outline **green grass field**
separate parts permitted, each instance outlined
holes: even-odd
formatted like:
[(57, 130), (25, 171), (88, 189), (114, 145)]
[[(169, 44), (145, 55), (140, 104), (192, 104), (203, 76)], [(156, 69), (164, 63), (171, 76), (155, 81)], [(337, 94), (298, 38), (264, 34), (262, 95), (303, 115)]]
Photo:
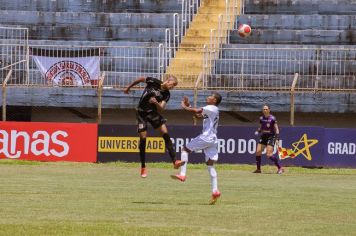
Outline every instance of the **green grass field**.
[(147, 179), (140, 178), (138, 171), (138, 164), (121, 163), (99, 164), (73, 163), (47, 163), (0, 160), (0, 235), (356, 235), (356, 170), (348, 169), (317, 169), (287, 168), (285, 175), (276, 175), (274, 167), (264, 167), (265, 173), (260, 175), (252, 174), (254, 167), (246, 165), (217, 165), (219, 187), (223, 195), (216, 205), (208, 205), (210, 194), (210, 181), (205, 165), (189, 165), (188, 170), (188, 180), (184, 183), (170, 179), (168, 175), (176, 173), (168, 164), (149, 164), (149, 175)]

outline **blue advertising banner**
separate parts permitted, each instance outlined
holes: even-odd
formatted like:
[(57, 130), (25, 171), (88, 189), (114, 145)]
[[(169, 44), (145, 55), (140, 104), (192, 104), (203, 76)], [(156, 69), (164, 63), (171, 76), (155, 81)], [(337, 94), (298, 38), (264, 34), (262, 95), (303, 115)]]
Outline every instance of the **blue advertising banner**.
[(323, 148), (324, 138), (324, 128), (320, 127), (281, 127), (280, 131), (281, 145), (284, 148), (290, 149), (295, 156), (291, 158), (282, 159), (282, 163), (285, 165), (292, 166), (319, 167), (324, 165), (323, 153), (324, 154)]
[(335, 129), (325, 128), (324, 152), (325, 166), (330, 167), (356, 167), (356, 129)]
[[(323, 153), (324, 129), (319, 127), (281, 127), (280, 144), (283, 148), (288, 149), (295, 154), (293, 158), (287, 158), (282, 160), (283, 165), (304, 166), (323, 166)], [(136, 126), (118, 125), (99, 125), (98, 150), (98, 161), (103, 162), (123, 160), (136, 162), (139, 161), (138, 146), (139, 140), (136, 130)], [(221, 126), (218, 131), (218, 141), (219, 163), (230, 163), (251, 164), (255, 164), (255, 153), (259, 138), (254, 135), (255, 127)], [(179, 158), (182, 147), (192, 139), (201, 133), (201, 126), (169, 126), (169, 132), (178, 158)], [(149, 136), (146, 147), (147, 157), (147, 161), (152, 162), (171, 161), (168, 155), (165, 151), (165, 145), (163, 140), (154, 130), (149, 130)], [(189, 162), (194, 163), (199, 163), (204, 162), (204, 154), (201, 152), (190, 154)], [(262, 164), (271, 164), (264, 156)], [(276, 145), (274, 155), (278, 156)]]
[[(279, 149), (276, 145), (273, 155), (281, 157), (281, 161), (284, 166), (327, 167), (356, 167), (356, 129), (333, 129), (318, 127), (280, 127), (280, 136)], [(98, 162), (122, 161), (139, 162), (139, 140), (135, 125), (99, 125), (98, 136)], [(220, 126), (218, 132), (218, 141), (219, 163), (229, 163), (254, 164), (256, 148), (260, 137), (254, 135), (255, 127)], [(146, 148), (146, 156), (148, 162), (169, 162), (170, 158), (166, 152), (164, 140), (153, 129), (149, 130)], [(180, 158), (180, 154), (182, 147), (192, 139), (201, 133), (201, 126), (169, 126), (169, 131), (178, 159)], [(190, 163), (201, 163), (205, 161), (203, 152), (190, 153), (189, 160)], [(265, 152), (263, 152), (262, 164), (273, 164), (265, 158)]]

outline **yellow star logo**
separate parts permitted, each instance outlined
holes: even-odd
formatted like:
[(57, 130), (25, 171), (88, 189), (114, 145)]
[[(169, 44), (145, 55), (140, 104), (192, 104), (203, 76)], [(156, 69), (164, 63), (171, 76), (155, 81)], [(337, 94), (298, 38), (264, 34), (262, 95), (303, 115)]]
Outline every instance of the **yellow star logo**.
[[(293, 148), (294, 147), (293, 151), (295, 154), (295, 156), (302, 154), (308, 161), (312, 160), (312, 157), (309, 148), (313, 146), (318, 143), (318, 140), (314, 139), (309, 139), (308, 141), (307, 134), (304, 134), (299, 141), (292, 143)], [(300, 144), (303, 147), (299, 148)], [(304, 143), (304, 148), (303, 146)]]

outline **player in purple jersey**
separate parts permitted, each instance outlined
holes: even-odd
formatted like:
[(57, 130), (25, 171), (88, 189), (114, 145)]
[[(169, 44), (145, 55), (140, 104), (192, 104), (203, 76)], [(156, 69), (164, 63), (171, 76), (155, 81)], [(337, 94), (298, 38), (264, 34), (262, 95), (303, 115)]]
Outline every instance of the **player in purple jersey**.
[(270, 114), (270, 109), (268, 105), (263, 105), (263, 114), (260, 118), (260, 126), (255, 133), (255, 135), (261, 134), (259, 142), (257, 146), (256, 155), (256, 163), (257, 169), (253, 173), (261, 173), (261, 159), (262, 151), (266, 146), (266, 154), (269, 159), (276, 165), (278, 169), (277, 174), (283, 174), (283, 168), (282, 168), (278, 157), (273, 157), (273, 151), (275, 143), (279, 140), (279, 129), (277, 123), (276, 117)]
[(149, 77), (140, 77), (131, 83), (124, 91), (127, 95), (132, 87), (140, 83), (146, 83), (146, 86), (142, 94), (136, 110), (136, 116), (138, 127), (138, 131), (140, 138), (139, 149), (141, 164), (141, 177), (147, 177), (147, 170), (145, 165), (147, 128), (147, 123), (150, 123), (152, 127), (160, 132), (165, 142), (166, 147), (174, 165), (174, 168), (178, 169), (184, 162), (176, 160), (175, 153), (166, 125), (165, 126), (166, 121), (160, 113), (165, 109), (166, 104), (170, 98), (170, 94), (169, 90), (173, 89), (178, 83), (177, 78), (172, 75), (167, 75), (164, 82), (155, 78)]

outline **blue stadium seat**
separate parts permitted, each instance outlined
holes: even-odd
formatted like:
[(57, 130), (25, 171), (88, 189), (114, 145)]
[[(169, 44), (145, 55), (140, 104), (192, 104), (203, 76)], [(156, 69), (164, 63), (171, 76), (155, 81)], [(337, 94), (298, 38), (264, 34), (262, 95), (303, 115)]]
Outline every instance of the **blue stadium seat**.
[(245, 0), (245, 13), (248, 14), (303, 14), (301, 15), (310, 14), (329, 14), (336, 15), (334, 14), (355, 15), (356, 13), (356, 2), (352, 0), (287, 0)]
[(311, 15), (296, 15), (274, 14), (246, 14), (237, 17), (235, 23), (236, 27), (240, 24), (249, 24), (253, 29), (278, 30), (305, 30), (309, 29), (322, 30), (356, 30), (356, 15), (321, 15), (317, 14)]
[(54, 12), (32, 11), (1, 10), (0, 13), (0, 20), (1, 24), (32, 26), (58, 26), (67, 27), (71, 26), (94, 27), (115, 27), (136, 28), (134, 27), (143, 28), (170, 28), (173, 24), (173, 17), (172, 13), (114, 13), (92, 12)]
[(231, 43), (266, 44), (319, 44), (338, 44), (342, 45), (347, 44), (351, 45), (355, 43), (356, 29), (356, 15), (286, 15), (282, 14), (266, 15), (255, 14), (257, 15), (243, 15), (236, 18), (235, 24), (236, 28), (240, 24), (245, 23), (250, 25), (253, 29), (249, 38), (241, 38), (238, 34), (237, 30), (232, 31), (230, 39)]
[(74, 40), (109, 41), (114, 40), (148, 42), (163, 42), (165, 38), (165, 28), (173, 28), (173, 13), (181, 13), (181, 2), (175, 0), (161, 1), (147, 0), (138, 2), (134, 0), (119, 1), (105, 0), (92, 1), (84, 0), (16, 0), (12, 1), (4, 1), (0, 6), (0, 21), (2, 25), (14, 25), (30, 28), (29, 39), (50, 40)]
[(243, 38), (238, 35), (238, 31), (234, 29), (231, 33), (230, 40), (231, 43), (262, 44), (301, 44), (332, 45), (346, 45), (344, 44), (354, 45), (356, 40), (356, 30), (323, 30), (309, 29), (303, 30), (279, 29), (275, 30), (271, 29), (254, 29), (249, 38)]
[(128, 0), (124, 1), (114, 0), (44, 0), (12, 0), (10, 1), (2, 1), (0, 6), (0, 10), (35, 11), (60, 12), (108, 12), (112, 13), (119, 12), (131, 12), (145, 13), (181, 12), (181, 5), (179, 1), (175, 0), (164, 0), (166, 1), (148, 0), (141, 1), (135, 0)]
[(70, 40), (88, 40), (95, 41), (116, 40), (131, 41), (154, 42), (163, 42), (165, 38), (165, 28), (136, 28), (114, 27), (84, 27), (76, 25), (69, 26), (33, 26), (29, 27), (30, 31), (29, 34), (31, 39), (41, 39), (45, 40), (48, 39), (61, 40), (65, 39)]
[[(356, 72), (356, 62), (355, 64), (356, 53), (353, 46), (333, 46), (334, 49), (339, 49), (341, 50), (325, 51), (321, 49), (328, 49), (328, 46), (303, 45), (304, 46), (294, 45), (265, 45), (254, 44), (250, 45), (238, 44), (230, 44), (223, 46), (220, 58), (216, 61), (215, 68), (215, 74), (241, 74), (241, 72), (248, 74), (294, 74), (298, 69), (302, 69), (304, 71), (315, 70), (317, 61), (319, 61), (319, 67), (318, 69), (320, 74), (331, 74), (335, 73), (335, 68), (345, 68), (349, 72)], [(289, 59), (291, 58), (296, 58), (301, 59), (301, 61), (295, 60), (295, 61)], [(297, 50), (291, 51), (287, 49), (299, 48)], [(273, 64), (267, 62), (274, 60)], [(347, 53), (341, 53), (345, 49)], [(251, 60), (240, 60), (249, 58)], [(290, 58), (286, 61), (284, 58)], [(318, 54), (317, 49), (320, 49)]]

